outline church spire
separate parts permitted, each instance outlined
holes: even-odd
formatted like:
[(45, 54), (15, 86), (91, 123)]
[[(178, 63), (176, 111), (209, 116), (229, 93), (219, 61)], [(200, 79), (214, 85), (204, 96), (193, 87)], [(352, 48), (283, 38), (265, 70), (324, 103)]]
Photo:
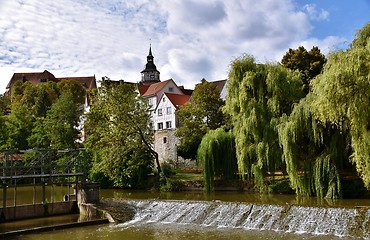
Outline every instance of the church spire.
[(152, 53), (151, 46), (151, 42), (150, 45), (149, 52), (148, 56), (153, 56)]
[(157, 69), (155, 64), (154, 63), (154, 57), (152, 53), (151, 45), (150, 43), (149, 53), (147, 57), (147, 62), (143, 71), (141, 71), (141, 75), (142, 75), (140, 83), (149, 85), (155, 83), (160, 82), (160, 73)]

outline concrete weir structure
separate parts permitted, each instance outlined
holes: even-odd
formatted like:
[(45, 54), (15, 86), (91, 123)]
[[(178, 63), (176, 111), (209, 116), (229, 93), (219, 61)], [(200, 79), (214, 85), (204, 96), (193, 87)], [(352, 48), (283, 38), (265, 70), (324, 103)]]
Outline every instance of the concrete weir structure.
[(24, 219), (41, 217), (58, 215), (65, 214), (78, 213), (77, 205), (77, 201), (66, 201), (64, 202), (57, 202), (45, 204), (35, 204), (15, 206), (11, 206), (4, 208), (6, 209), (1, 208), (1, 213), (2, 221), (11, 221)]
[(85, 206), (95, 203), (99, 202), (99, 184), (95, 183), (82, 183), (77, 190), (77, 199), (75, 198), (75, 194), (71, 195), (65, 195), (64, 200), (66, 201), (47, 203), (48, 202), (42, 203), (13, 206), (8, 206), (0, 208), (1, 222), (10, 221), (32, 218), (36, 218), (40, 217), (60, 215), (64, 214), (81, 213), (82, 215), (95, 216), (97, 215), (88, 214)]

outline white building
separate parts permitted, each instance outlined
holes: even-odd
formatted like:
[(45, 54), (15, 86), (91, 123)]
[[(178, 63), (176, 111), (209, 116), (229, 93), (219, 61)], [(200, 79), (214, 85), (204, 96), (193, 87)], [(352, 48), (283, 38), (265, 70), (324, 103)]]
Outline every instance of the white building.
[(175, 132), (178, 126), (179, 122), (176, 114), (176, 110), (180, 107), (186, 104), (190, 100), (190, 95), (167, 93), (165, 92), (159, 100), (156, 108), (153, 113), (153, 119), (155, 134), (155, 145), (154, 143), (155, 150), (159, 155), (159, 159), (162, 161), (177, 160), (177, 151), (178, 139), (175, 135)]
[[(178, 109), (190, 101), (193, 90), (189, 90), (182, 87), (177, 86), (173, 79), (171, 79), (161, 82), (160, 79), (160, 74), (154, 63), (154, 58), (150, 47), (146, 65), (144, 69), (141, 73), (142, 77), (138, 85), (139, 94), (148, 100), (150, 107), (150, 114), (152, 118), (154, 130), (154, 149), (158, 153), (160, 162), (169, 161), (177, 161), (177, 146), (179, 142), (178, 138), (175, 136), (175, 132), (179, 125), (179, 122), (176, 113)], [(225, 101), (226, 91), (226, 79), (212, 82), (219, 89), (221, 98)]]
[(191, 96), (192, 90), (187, 90), (182, 87), (177, 86), (173, 79), (171, 79), (161, 82), (160, 79), (160, 74), (154, 63), (154, 58), (150, 47), (148, 56), (147, 57), (147, 62), (144, 69), (141, 73), (141, 80), (138, 85), (138, 88), (140, 95), (147, 99), (150, 106), (150, 113), (152, 117), (154, 132), (154, 148), (158, 155), (161, 162), (172, 160), (173, 161), (177, 160), (177, 148), (178, 140), (175, 134), (176, 129), (178, 126), (178, 120), (176, 116), (176, 110), (187, 102)]

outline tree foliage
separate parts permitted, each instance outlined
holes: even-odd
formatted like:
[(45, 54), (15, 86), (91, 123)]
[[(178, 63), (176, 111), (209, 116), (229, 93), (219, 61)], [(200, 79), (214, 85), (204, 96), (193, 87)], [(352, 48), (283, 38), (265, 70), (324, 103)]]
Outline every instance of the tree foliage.
[(6, 115), (5, 120), (6, 137), (7, 139), (4, 148), (9, 148), (28, 149), (28, 144), (27, 139), (30, 135), (32, 131), (33, 125), (33, 119), (28, 108), (24, 105), (18, 104), (13, 104), (11, 110), (10, 114)]
[(236, 152), (238, 163), (238, 168), (243, 177), (245, 175), (250, 179), (254, 179), (257, 185), (262, 188), (264, 187), (264, 177), (268, 171), (273, 171), (281, 166), (281, 159), (282, 153), (278, 139), (277, 126), (279, 123), (279, 118), (284, 114), (289, 115), (292, 110), (293, 104), (297, 102), (303, 95), (301, 82), (299, 74), (288, 70), (282, 66), (277, 64), (265, 64), (267, 65), (256, 64), (252, 56), (243, 56), (232, 62), (229, 73), (228, 92), (226, 103), (225, 110), (231, 117), (236, 144)]
[(347, 132), (341, 131), (333, 125), (323, 124), (314, 117), (311, 107), (313, 97), (311, 92), (295, 106), (293, 112), (288, 116), (283, 116), (278, 127), (279, 141), (283, 150), (283, 156), (286, 166), (286, 170), (289, 176), (290, 184), (297, 194), (306, 195), (316, 195), (320, 197), (331, 198), (336, 198), (341, 197), (342, 192), (339, 171), (348, 165), (348, 159), (351, 149), (349, 145), (348, 136)]
[(176, 133), (180, 140), (178, 148), (179, 155), (185, 158), (196, 159), (197, 150), (202, 139), (202, 138), (209, 130), (216, 129), (224, 124), (224, 117), (221, 108), (224, 104), (224, 102), (220, 97), (220, 92), (216, 85), (203, 79), (200, 84), (196, 85), (190, 102), (176, 111), (180, 124), (181, 124), (177, 130)]
[(204, 136), (198, 149), (197, 156), (198, 161), (202, 165), (205, 185), (205, 190), (209, 192), (214, 190), (214, 180), (216, 176), (222, 179), (233, 179), (237, 171), (237, 162), (235, 152), (235, 143), (234, 138), (231, 132), (225, 132), (224, 128), (219, 128), (215, 130), (211, 130)]
[(7, 115), (10, 111), (11, 104), (10, 99), (10, 97), (4, 94), (0, 94), (0, 114), (3, 115)]
[(126, 187), (136, 186), (140, 181), (146, 178), (151, 171), (153, 164), (153, 159), (156, 159), (159, 172), (160, 170), (158, 159), (158, 154), (152, 149), (153, 139), (153, 133), (151, 121), (148, 109), (148, 105), (144, 99), (137, 95), (134, 86), (127, 84), (122, 84), (115, 86), (103, 86), (99, 89), (99, 93), (95, 97), (94, 104), (91, 108), (91, 110), (87, 117), (86, 127), (88, 131), (88, 137), (86, 141), (86, 147), (91, 151), (95, 153), (95, 160), (93, 168), (94, 173), (102, 173), (113, 182), (115, 186)]
[(312, 79), (321, 73), (323, 67), (326, 61), (326, 57), (321, 53), (319, 47), (314, 47), (308, 52), (302, 45), (297, 49), (289, 49), (287, 53), (283, 57), (281, 61), (282, 65), (294, 71), (297, 70), (301, 73), (301, 77), (303, 84), (303, 88), (306, 95), (309, 91), (309, 84)]
[(61, 85), (54, 82), (49, 82), (42, 84), (34, 85), (29, 82), (24, 82), (20, 80), (15, 82), (12, 87), (11, 98), (4, 96), (0, 97), (0, 110), (4, 115), (2, 118), (4, 127), (0, 134), (5, 144), (1, 144), (1, 148), (15, 148), (26, 149), (30, 147), (39, 148), (51, 147), (58, 148), (72, 148), (77, 147), (77, 140), (79, 137), (79, 126), (82, 110), (80, 106), (85, 97), (85, 91), (82, 85), (76, 81), (67, 81)]
[(80, 82), (75, 81), (71, 80), (64, 80), (57, 83), (57, 87), (60, 93), (69, 92), (71, 93), (72, 98), (71, 98), (75, 104), (84, 104), (85, 101), (86, 91)]
[(64, 92), (59, 98), (56, 103), (52, 105), (50, 110), (48, 111), (44, 121), (39, 122), (44, 124), (44, 126), (48, 134), (52, 147), (58, 149), (73, 148), (77, 148), (77, 141), (80, 137), (80, 130), (78, 129), (82, 113), (82, 109), (79, 104), (76, 104), (73, 99), (73, 96), (71, 92)]
[(312, 88), (314, 99), (312, 106), (315, 115), (321, 122), (333, 124), (343, 131), (348, 130), (351, 137), (351, 145), (353, 149), (353, 153), (350, 158), (356, 166), (357, 171), (363, 180), (367, 188), (370, 188), (370, 85), (370, 46), (369, 42), (370, 36), (370, 24), (367, 24), (363, 29), (358, 32), (357, 37), (353, 42), (351, 48), (346, 51), (340, 51), (330, 54), (327, 64), (325, 65), (324, 72), (312, 81)]

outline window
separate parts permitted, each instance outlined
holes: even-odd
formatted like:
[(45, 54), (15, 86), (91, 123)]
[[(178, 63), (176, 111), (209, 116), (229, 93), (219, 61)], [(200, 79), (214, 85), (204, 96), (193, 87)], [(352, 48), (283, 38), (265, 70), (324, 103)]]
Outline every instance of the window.
[(171, 92), (173, 92), (173, 87), (169, 87), (168, 91)]
[(168, 129), (172, 127), (171, 125), (171, 121), (167, 121), (166, 124), (166, 128)]
[(172, 113), (172, 108), (171, 107), (167, 107), (166, 111), (166, 115), (167, 113), (168, 115)]
[(163, 128), (163, 123), (161, 122), (162, 123), (158, 123), (157, 126), (158, 126), (158, 130), (164, 129)]
[(151, 98), (149, 98), (149, 106), (152, 106), (153, 104), (153, 99)]
[(162, 116), (162, 109), (158, 109), (158, 116)]
[(165, 137), (164, 136), (163, 141), (164, 144), (167, 143), (167, 137)]
[(166, 97), (163, 97), (163, 101), (164, 103), (166, 99), (164, 98)]
[(47, 79), (40, 79), (40, 82), (47, 82)]

